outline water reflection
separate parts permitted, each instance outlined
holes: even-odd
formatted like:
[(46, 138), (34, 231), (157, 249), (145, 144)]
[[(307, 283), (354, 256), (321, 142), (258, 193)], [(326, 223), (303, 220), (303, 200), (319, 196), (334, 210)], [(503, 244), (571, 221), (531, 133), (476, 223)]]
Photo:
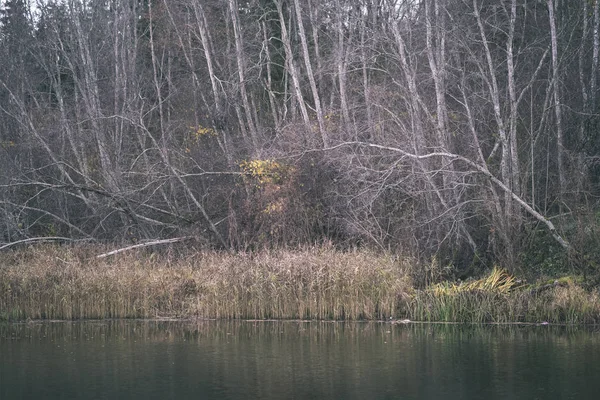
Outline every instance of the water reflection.
[(556, 327), (425, 325), (396, 325), (376, 323), (200, 321), (196, 322), (143, 321), (101, 321), (97, 322), (65, 323), (0, 324), (0, 399), (26, 398), (69, 399), (133, 398), (312, 399), (413, 399), (419, 398), (476, 399), (595, 398), (600, 389), (600, 338), (594, 329)]

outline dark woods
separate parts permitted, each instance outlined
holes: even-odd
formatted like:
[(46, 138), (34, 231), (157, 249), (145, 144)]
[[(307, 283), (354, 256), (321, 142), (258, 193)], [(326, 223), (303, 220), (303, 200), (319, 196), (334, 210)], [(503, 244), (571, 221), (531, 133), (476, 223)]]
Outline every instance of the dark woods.
[(455, 266), (463, 274), (475, 261), (498, 262), (510, 268), (564, 265), (597, 267), (600, 230), (600, 96), (599, 85), (600, 13), (598, 0), (250, 0), (180, 0), (40, 1), (4, 0), (0, 14), (0, 237), (4, 244), (39, 236), (128, 243), (193, 235), (206, 246), (242, 250), (321, 243), (379, 248)]

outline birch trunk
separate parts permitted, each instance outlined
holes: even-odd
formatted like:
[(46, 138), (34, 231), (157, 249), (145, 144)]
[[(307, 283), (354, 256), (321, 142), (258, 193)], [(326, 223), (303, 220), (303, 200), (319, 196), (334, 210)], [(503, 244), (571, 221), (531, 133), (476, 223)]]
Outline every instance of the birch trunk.
[(294, 0), (294, 4), (296, 19), (302, 50), (307, 77), (309, 82), (313, 98), (320, 136), (324, 147), (328, 147), (328, 140), (324, 125), (323, 115), (320, 98), (317, 88), (314, 74), (312, 68), (311, 60), (308, 48), (308, 43), (304, 27), (301, 7), (299, 1), (300, 0)]
[(552, 54), (552, 86), (554, 102), (554, 107), (556, 122), (557, 155), (559, 186), (559, 199), (562, 199), (566, 192), (565, 158), (565, 154), (562, 123), (562, 116), (560, 88), (560, 83), (558, 55), (558, 42), (556, 24), (556, 20), (554, 4), (554, 0), (547, 0), (551, 38)]
[(306, 129), (310, 129), (310, 121), (305, 103), (302, 95), (298, 73), (295, 66), (293, 54), (283, 11), (281, 2), (276, 0), (276, 5), (281, 26), (281, 35), (286, 57), (286, 61), (287, 71), (292, 81), (292, 86), (293, 92), (298, 104)]
[[(479, 6), (477, 0), (473, 0), (473, 7), (483, 46), (486, 60), (487, 70), (488, 76), (486, 80), (488, 84), (488, 89), (493, 106), (495, 120), (498, 130), (498, 134), (502, 151), (500, 163), (501, 174), (501, 178), (512, 191), (513, 181), (510, 171), (510, 148), (506, 132), (504, 121), (502, 117), (499, 88), (490, 49), (484, 27), (479, 10)], [(511, 196), (505, 192), (505, 218), (512, 218), (513, 212), (513, 200)]]
[(259, 146), (258, 135), (255, 122), (252, 116), (252, 111), (246, 87), (245, 66), (245, 60), (243, 43), (239, 18), (238, 5), (236, 0), (228, 0), (232, 23), (232, 27), (235, 39), (236, 57), (241, 97), (245, 115), (253, 146), (255, 152), (259, 150)]

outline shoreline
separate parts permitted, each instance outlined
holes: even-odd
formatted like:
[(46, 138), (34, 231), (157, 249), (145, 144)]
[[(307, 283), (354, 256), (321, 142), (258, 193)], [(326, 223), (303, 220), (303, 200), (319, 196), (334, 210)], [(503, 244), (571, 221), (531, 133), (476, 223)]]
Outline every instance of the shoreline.
[(345, 324), (345, 323), (356, 324), (373, 324), (406, 326), (417, 325), (488, 326), (507, 327), (505, 326), (528, 327), (576, 327), (587, 328), (600, 327), (600, 323), (565, 323), (523, 322), (484, 322), (436, 321), (411, 321), (398, 323), (395, 321), (373, 320), (309, 320), (287, 319), (267, 319), (263, 320), (251, 319), (227, 319), (205, 318), (106, 318), (102, 319), (54, 319), (18, 320), (14, 321), (4, 320), (0, 320), (0, 324), (21, 325), (57, 324), (66, 323), (94, 323), (117, 322), (146, 322), (150, 323), (157, 322), (190, 323), (213, 322), (254, 323), (308, 323)]
[(410, 260), (364, 250), (343, 252), (328, 248), (270, 251), (248, 254), (237, 254), (213, 252), (160, 253), (138, 250), (101, 259), (92, 256), (103, 250), (92, 246), (36, 246), (25, 249), (3, 252), (0, 261), (0, 321), (102, 320), (111, 319), (164, 320), (326, 321), (369, 321), (400, 324), (403, 319), (415, 323), (455, 323), (589, 325), (600, 323), (600, 293), (596, 290), (586, 290), (580, 278), (566, 277), (549, 284), (543, 281), (527, 285), (505, 271), (495, 268), (479, 279), (460, 282), (437, 280), (423, 287), (414, 283), (423, 269)]

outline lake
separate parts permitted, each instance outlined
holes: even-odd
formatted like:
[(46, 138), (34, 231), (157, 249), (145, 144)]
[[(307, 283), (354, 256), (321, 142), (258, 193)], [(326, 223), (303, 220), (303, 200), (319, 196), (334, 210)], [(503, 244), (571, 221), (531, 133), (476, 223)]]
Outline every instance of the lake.
[(162, 321), (118, 321), (107, 321), (0, 324), (0, 399), (375, 399), (597, 399), (600, 395), (600, 331), (593, 327), (517, 326), (491, 326), (419, 324), (394, 325), (387, 323), (203, 321), (196, 322)]

